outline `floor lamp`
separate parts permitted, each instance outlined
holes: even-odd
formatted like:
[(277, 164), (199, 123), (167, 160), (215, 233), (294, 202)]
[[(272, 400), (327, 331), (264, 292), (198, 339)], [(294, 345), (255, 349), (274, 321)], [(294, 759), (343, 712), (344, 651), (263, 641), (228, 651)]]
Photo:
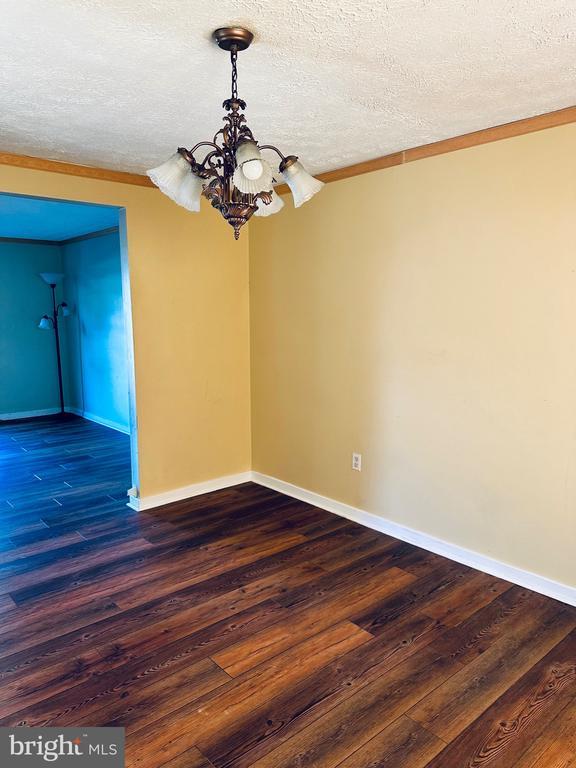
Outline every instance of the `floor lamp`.
[(60, 273), (40, 273), (40, 277), (48, 284), (52, 292), (52, 315), (47, 314), (43, 315), (37, 327), (43, 330), (54, 330), (56, 351), (60, 404), (60, 413), (65, 414), (62, 371), (61, 355), (58, 320), (60, 315), (63, 317), (69, 316), (69, 309), (66, 302), (56, 303), (56, 286), (64, 279), (64, 274)]

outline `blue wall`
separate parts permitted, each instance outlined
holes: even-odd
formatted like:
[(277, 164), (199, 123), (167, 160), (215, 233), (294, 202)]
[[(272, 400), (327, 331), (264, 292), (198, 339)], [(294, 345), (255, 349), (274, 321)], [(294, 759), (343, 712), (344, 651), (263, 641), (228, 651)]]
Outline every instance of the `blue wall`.
[(127, 431), (129, 427), (127, 344), (123, 310), (120, 249), (119, 234), (114, 233), (83, 240), (63, 246), (63, 270), (66, 275), (64, 286), (66, 297), (72, 311), (67, 324), (69, 394), (69, 405), (91, 418)]
[[(43, 314), (52, 312), (51, 288), (39, 277), (39, 272), (62, 272), (62, 254), (59, 246), (0, 241), (0, 418), (14, 418), (39, 412), (59, 409), (58, 383), (53, 331), (41, 331), (37, 326)], [(62, 333), (61, 340), (65, 357), (66, 337)], [(57, 295), (61, 300), (61, 285), (57, 289)]]

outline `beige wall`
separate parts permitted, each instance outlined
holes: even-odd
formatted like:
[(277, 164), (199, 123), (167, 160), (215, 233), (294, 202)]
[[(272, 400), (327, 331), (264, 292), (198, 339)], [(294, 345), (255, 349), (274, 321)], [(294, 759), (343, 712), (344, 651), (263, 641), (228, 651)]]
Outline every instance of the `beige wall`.
[(237, 244), (232, 231), (208, 205), (199, 216), (190, 214), (153, 189), (10, 167), (0, 165), (0, 191), (116, 205), (126, 207), (134, 328), (140, 488), (142, 495), (149, 495), (249, 469), (250, 461), (248, 234), (245, 230)]
[[(126, 206), (132, 287), (141, 492), (146, 496), (250, 468), (250, 321), (252, 332), (252, 468), (380, 515), (413, 528), (570, 585), (576, 585), (576, 261), (574, 227), (576, 215), (576, 126), (571, 125), (450, 154), (331, 184), (307, 206), (250, 224), (251, 320), (248, 303), (248, 231), (235, 243), (230, 229), (208, 205), (200, 216), (191, 215), (152, 189), (0, 166), (0, 191)], [(363, 452), (363, 473), (351, 471), (351, 451)]]
[[(576, 586), (576, 124), (420, 161), (329, 185), (313, 201), (294, 212), (290, 201), (282, 214), (251, 224), (252, 420), (254, 469), (519, 567)], [(363, 452), (363, 473), (351, 471), (351, 451)]]

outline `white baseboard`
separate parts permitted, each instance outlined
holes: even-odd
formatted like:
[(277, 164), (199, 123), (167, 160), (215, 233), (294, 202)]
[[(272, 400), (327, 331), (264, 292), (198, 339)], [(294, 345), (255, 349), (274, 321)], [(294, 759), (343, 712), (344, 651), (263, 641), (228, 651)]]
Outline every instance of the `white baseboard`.
[(52, 408), (18, 412), (0, 413), (0, 421), (5, 421), (38, 417), (50, 415), (54, 415), (60, 413), (60, 407)]
[(137, 511), (144, 511), (167, 504), (229, 487), (243, 483), (248, 482), (252, 480), (252, 473), (249, 471), (242, 473), (221, 477), (154, 495), (142, 497), (137, 497), (131, 494), (128, 506)]
[(258, 472), (248, 471), (243, 473), (221, 477), (147, 497), (134, 497), (135, 488), (131, 490), (128, 506), (137, 511), (144, 511), (170, 503), (251, 481), (333, 513), (369, 528), (391, 536), (452, 560), (576, 607), (576, 588), (497, 560), (460, 546), (437, 538), (394, 522), (377, 515)]
[[(100, 417), (95, 414), (76, 408), (66, 406), (65, 412), (77, 415), (94, 422), (121, 432), (125, 434), (130, 434), (129, 428), (121, 424)], [(0, 421), (5, 421), (55, 415), (60, 413), (60, 408), (52, 408), (19, 412), (3, 413), (0, 414)]]
[(422, 532), (401, 525), (369, 512), (362, 510), (283, 481), (257, 472), (252, 472), (252, 480), (256, 483), (321, 508), (367, 527), (391, 536), (465, 565), (576, 607), (576, 588), (547, 578), (494, 559), (452, 543), (447, 542)]
[(66, 407), (65, 411), (82, 417), (86, 419), (126, 434), (130, 434), (130, 429), (124, 425), (114, 421), (106, 419), (95, 414), (84, 410), (73, 407)]

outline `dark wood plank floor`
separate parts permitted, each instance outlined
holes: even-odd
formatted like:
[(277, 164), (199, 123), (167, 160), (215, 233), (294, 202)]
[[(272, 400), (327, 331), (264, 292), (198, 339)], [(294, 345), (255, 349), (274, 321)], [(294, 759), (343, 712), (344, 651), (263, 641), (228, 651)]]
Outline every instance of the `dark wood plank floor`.
[(140, 514), (127, 509), (125, 493), (130, 481), (127, 437), (73, 417), (63, 422), (47, 419), (0, 426), (0, 725), (118, 725), (127, 729), (127, 766), (150, 768), (574, 768), (576, 764), (576, 610), (344, 520), (251, 483)]

